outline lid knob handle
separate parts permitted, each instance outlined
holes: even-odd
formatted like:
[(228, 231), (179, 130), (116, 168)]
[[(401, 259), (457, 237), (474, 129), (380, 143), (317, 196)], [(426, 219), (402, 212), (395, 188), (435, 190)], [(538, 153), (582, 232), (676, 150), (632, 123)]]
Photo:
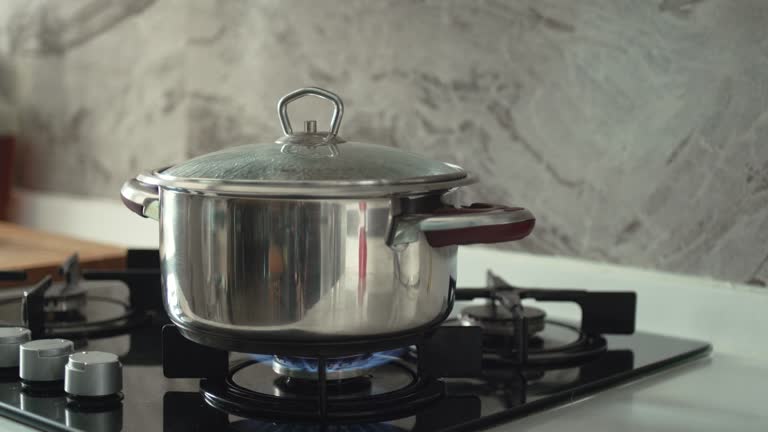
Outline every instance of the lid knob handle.
[[(330, 140), (337, 136), (340, 125), (341, 119), (343, 115), (343, 102), (337, 95), (329, 91), (320, 88), (310, 87), (296, 90), (284, 96), (279, 100), (277, 105), (279, 117), (283, 131), (286, 136), (294, 134), (287, 111), (287, 107), (289, 103), (305, 96), (315, 96), (329, 101), (334, 104), (334, 110), (331, 119), (329, 131), (326, 139)], [(316, 124), (310, 125), (308, 121), (305, 125), (306, 131), (312, 133), (316, 131)], [(316, 123), (312, 120), (311, 123)]]

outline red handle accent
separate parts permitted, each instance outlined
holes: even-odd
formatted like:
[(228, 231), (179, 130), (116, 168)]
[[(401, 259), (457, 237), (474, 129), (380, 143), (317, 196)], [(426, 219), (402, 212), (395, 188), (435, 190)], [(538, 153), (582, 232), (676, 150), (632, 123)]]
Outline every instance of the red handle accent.
[[(487, 244), (520, 240), (528, 236), (532, 231), (535, 225), (535, 218), (532, 217), (518, 222), (444, 230), (426, 232), (425, 235), (429, 244), (433, 247), (440, 247), (452, 245)], [(447, 215), (480, 214), (492, 211), (516, 212), (525, 210), (523, 208), (481, 203), (476, 203), (467, 207), (457, 208), (446, 208), (435, 210), (434, 215)]]

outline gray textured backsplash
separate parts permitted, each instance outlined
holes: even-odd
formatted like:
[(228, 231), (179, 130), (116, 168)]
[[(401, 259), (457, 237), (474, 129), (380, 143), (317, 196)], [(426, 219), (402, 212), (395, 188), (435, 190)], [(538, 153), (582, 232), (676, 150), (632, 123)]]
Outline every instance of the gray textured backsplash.
[[(737, 281), (768, 280), (768, 8), (766, 0), (395, 1), (177, 0), (4, 0), (0, 6), (3, 114), (2, 122), (17, 124), (23, 141), (18, 179), (23, 187), (116, 198), (121, 182), (135, 173), (223, 147), (257, 141), (271, 141), (281, 133), (274, 109), (278, 97), (300, 86), (317, 85), (340, 93), (347, 106), (340, 134), (346, 138), (401, 147), (464, 166), (481, 180), (466, 193), (466, 200), (522, 205), (531, 209), (540, 220), (532, 238), (506, 247), (706, 275)], [(298, 103), (291, 111), (296, 120), (313, 117), (323, 126), (329, 114), (324, 103)]]

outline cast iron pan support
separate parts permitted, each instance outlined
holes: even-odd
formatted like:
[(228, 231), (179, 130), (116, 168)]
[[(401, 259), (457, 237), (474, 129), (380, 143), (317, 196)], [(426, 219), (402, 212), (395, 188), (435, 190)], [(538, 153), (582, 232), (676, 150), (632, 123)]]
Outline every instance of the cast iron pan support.
[(318, 384), (319, 388), (318, 395), (318, 411), (321, 418), (327, 418), (327, 360), (324, 356), (318, 357)]
[(47, 275), (30, 290), (24, 292), (22, 300), (22, 319), (24, 324), (30, 331), (32, 339), (37, 339), (43, 336), (45, 328), (45, 315), (44, 311), (45, 299), (45, 293), (51, 287), (53, 279), (50, 275)]
[[(418, 360), (417, 369), (418, 379), (428, 381), (444, 378), (467, 377), (480, 377), (482, 368), (482, 329), (478, 327), (451, 327), (437, 327), (421, 335), (417, 347)], [(163, 363), (163, 373), (168, 378), (199, 378), (207, 380), (226, 380), (229, 373), (228, 352), (198, 344), (185, 338), (174, 324), (163, 326), (162, 335)], [(314, 355), (303, 353), (318, 359), (318, 389), (317, 410), (319, 418), (326, 418), (328, 414), (327, 375), (328, 354)], [(269, 353), (274, 346), (265, 341), (264, 353)], [(377, 349), (368, 345), (367, 350), (378, 351), (385, 350), (389, 347), (383, 346)], [(361, 353), (359, 351), (351, 351), (347, 354)], [(478, 405), (472, 412), (480, 410)]]
[(524, 314), (523, 307), (519, 296), (513, 295), (510, 299), (512, 302), (510, 310), (513, 315), (514, 328), (515, 328), (514, 334), (517, 362), (520, 366), (524, 366), (528, 357), (529, 336), (528, 329), (528, 321)]

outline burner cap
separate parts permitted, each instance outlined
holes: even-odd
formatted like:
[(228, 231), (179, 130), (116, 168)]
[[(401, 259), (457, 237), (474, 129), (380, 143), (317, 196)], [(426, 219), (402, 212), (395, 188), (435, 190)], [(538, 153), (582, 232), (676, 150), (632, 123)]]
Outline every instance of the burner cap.
[(44, 311), (50, 313), (57, 313), (75, 311), (81, 310), (87, 302), (87, 288), (83, 284), (69, 285), (62, 282), (55, 283), (44, 293), (45, 302)]
[[(404, 353), (405, 349), (400, 348), (381, 352), (351, 355), (339, 357), (327, 358), (326, 363), (326, 380), (343, 380), (361, 377), (369, 375), (373, 369), (396, 360)], [(314, 357), (285, 356), (275, 355), (272, 361), (272, 369), (281, 376), (306, 380), (318, 380), (318, 359)]]
[[(514, 318), (512, 313), (505, 308), (497, 305), (487, 304), (486, 305), (470, 306), (463, 308), (459, 317), (462, 324), (482, 327), (487, 334), (496, 335), (510, 335), (514, 334)], [(524, 307), (523, 311), (528, 324), (528, 334), (532, 335), (543, 330), (545, 325), (545, 312), (541, 309), (533, 307)]]

